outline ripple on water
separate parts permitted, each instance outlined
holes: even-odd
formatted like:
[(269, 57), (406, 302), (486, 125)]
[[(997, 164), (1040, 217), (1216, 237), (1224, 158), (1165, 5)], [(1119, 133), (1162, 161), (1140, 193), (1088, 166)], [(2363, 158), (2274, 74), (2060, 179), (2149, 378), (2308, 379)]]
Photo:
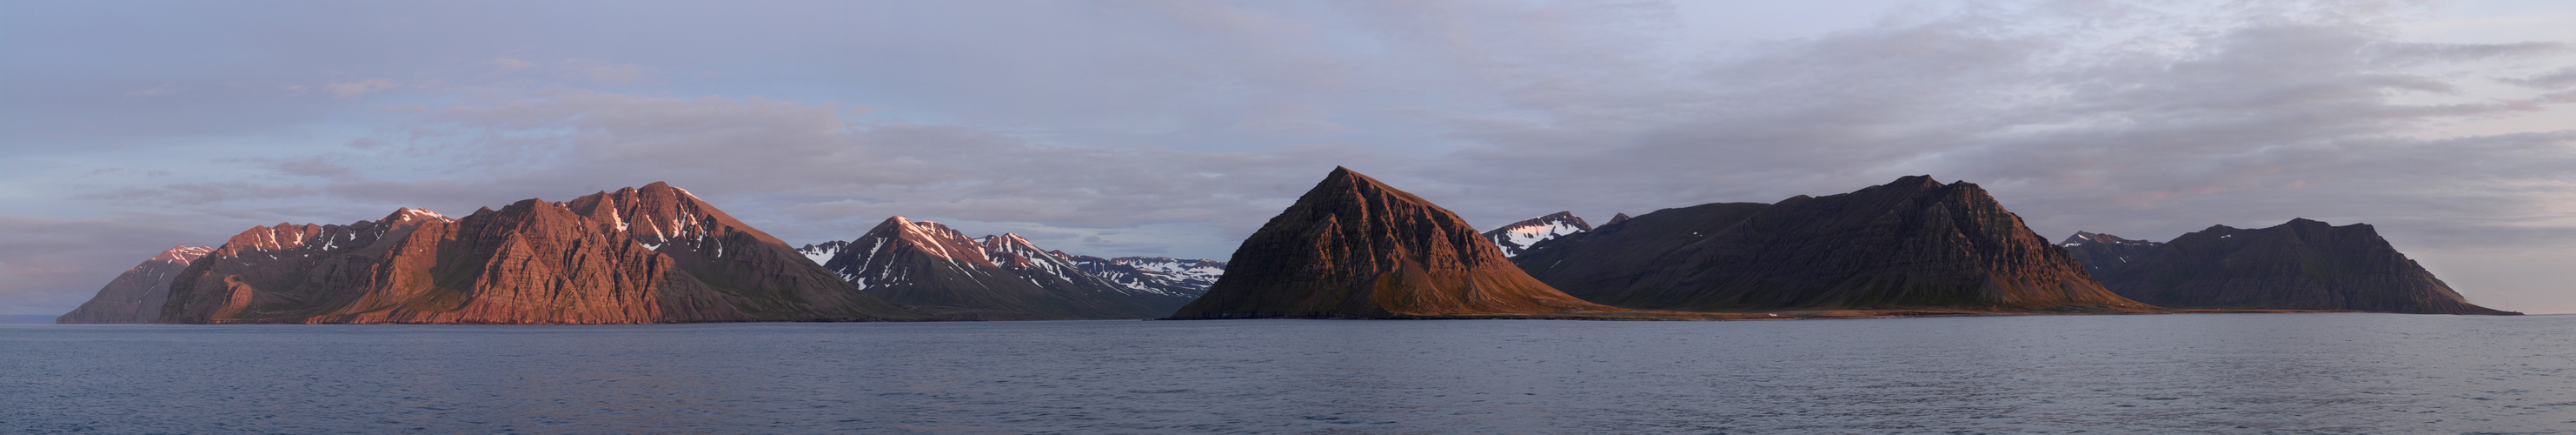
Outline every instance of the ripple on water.
[(2340, 432), (2569, 433), (2576, 423), (2576, 349), (2563, 339), (2576, 331), (2576, 316), (2477, 317), (2363, 314), (2249, 314), (2245, 315), (2059, 316), (1738, 322), (1421, 321), (1274, 320), (588, 326), (0, 326), (0, 427), (29, 432), (812, 432), (816, 431), (1096, 433), (1169, 432), (1311, 433), (1662, 432), (2013, 432), (2017, 433)]

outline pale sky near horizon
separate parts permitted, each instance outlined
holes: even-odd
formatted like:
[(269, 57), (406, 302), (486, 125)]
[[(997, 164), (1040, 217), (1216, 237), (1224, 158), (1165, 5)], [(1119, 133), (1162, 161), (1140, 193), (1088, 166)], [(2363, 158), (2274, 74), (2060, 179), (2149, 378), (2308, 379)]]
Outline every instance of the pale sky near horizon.
[(1553, 1), (1075, 2), (0, 2), (0, 224), (17, 230), (0, 235), (0, 314), (62, 314), (125, 269), (171, 245), (210, 246), (256, 224), (357, 222), (413, 206), (457, 216), (531, 197), (554, 200), (666, 180), (793, 244), (850, 239), (892, 214), (945, 223), (973, 235), (1016, 232), (1047, 248), (1087, 254), (1227, 258), (1242, 238), (1339, 164), (1434, 200), (1484, 228), (1566, 209), (1599, 223), (1617, 212), (1841, 193), (1915, 174), (1980, 183), (2050, 240), (2082, 230), (2160, 241), (2214, 225), (2268, 227), (2296, 218), (2373, 225), (2396, 246), (2482, 306), (2535, 313), (2576, 313), (2576, 5), (2576, 2), (2508, 1), (1939, 1), (1557, 2)]

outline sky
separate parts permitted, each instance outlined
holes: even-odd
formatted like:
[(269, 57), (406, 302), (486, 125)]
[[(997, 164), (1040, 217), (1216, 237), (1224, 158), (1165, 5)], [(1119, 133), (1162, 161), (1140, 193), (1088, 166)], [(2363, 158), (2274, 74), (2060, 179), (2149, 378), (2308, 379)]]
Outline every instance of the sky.
[(2259, 229), (2298, 218), (2369, 225), (2477, 304), (2532, 313), (2576, 313), (2576, 168), (2576, 1), (1478, 1), (192, 2), (0, 1), (0, 229), (0, 314), (62, 314), (124, 270), (172, 245), (211, 246), (255, 225), (372, 221), (407, 206), (458, 216), (532, 197), (555, 201), (662, 180), (686, 189), (760, 229), (797, 244), (853, 239), (890, 215), (937, 221), (973, 235), (1017, 233), (1044, 247), (1091, 255), (1227, 259), (1240, 241), (1336, 166), (1346, 166), (1436, 202), (1484, 228), (1567, 209), (1591, 220), (1713, 202), (1758, 202), (1846, 192), (1916, 174), (1981, 184), (2045, 238), (2086, 231), (2159, 241), (2217, 225)]

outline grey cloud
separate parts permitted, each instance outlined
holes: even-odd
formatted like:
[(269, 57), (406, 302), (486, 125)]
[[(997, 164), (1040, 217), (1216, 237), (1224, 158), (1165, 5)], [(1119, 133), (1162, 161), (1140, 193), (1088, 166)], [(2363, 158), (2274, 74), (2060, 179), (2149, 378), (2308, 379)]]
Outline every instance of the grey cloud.
[(2498, 79), (2502, 82), (2543, 89), (2563, 89), (2576, 86), (2576, 67), (2566, 67), (2547, 73), (2517, 78)]
[[(1347, 165), (1435, 200), (1483, 226), (1569, 209), (1591, 218), (1717, 201), (1775, 201), (1792, 195), (1838, 193), (1916, 173), (1982, 183), (2049, 237), (2081, 229), (2160, 239), (2216, 223), (2263, 227), (2295, 217), (2379, 224), (2405, 247), (2567, 250), (2573, 138), (2568, 131), (2427, 133), (2460, 122), (2557, 115), (2576, 99), (2576, 70), (2529, 67), (2567, 64), (2567, 41), (2418, 42), (2396, 30), (2415, 4), (2362, 2), (2149, 3), (2057, 2), (1908, 9), (1869, 26), (1775, 40), (1707, 42), (1689, 39), (1677, 7), (1654, 2), (1032, 3), (890, 3), (638, 7), (617, 24), (535, 21), (570, 6), (527, 4), (456, 8), (361, 4), (349, 20), (284, 15), (227, 22), (271, 42), (181, 41), (193, 53), (251, 44), (281, 53), (267, 68), (116, 77), (26, 66), (53, 48), (12, 43), (0, 55), (14, 79), (0, 85), (0, 127), (16, 155), (126, 146), (123, 156), (189, 150), (198, 136), (269, 139), (285, 125), (335, 118), (369, 134), (316, 139), (310, 151), (260, 149), (269, 160), (118, 162), (117, 167), (180, 172), (179, 184), (120, 175), (80, 179), (67, 195), (119, 206), (224, 209), (226, 225), (286, 216), (324, 222), (374, 218), (399, 205), (457, 214), (529, 197), (556, 199), (663, 180), (686, 188), (789, 240), (847, 239), (888, 214), (944, 219), (971, 233), (1094, 234), (1100, 246), (1051, 237), (1069, 250), (1157, 249), (1216, 258), (1335, 165)], [(0, 41), (78, 40), (76, 29), (1, 17)], [(92, 18), (115, 31), (148, 34), (136, 25), (204, 30), (209, 23), (149, 16), (139, 23)], [(120, 71), (184, 71), (175, 55), (120, 58)], [(75, 48), (105, 52), (153, 52), (148, 40), (109, 39)], [(123, 92), (166, 88), (187, 92), (129, 98)], [(336, 100), (331, 83), (370, 91)], [(2472, 76), (2521, 87), (2473, 86)]]
[(310, 186), (240, 182), (191, 182), (148, 187), (120, 187), (105, 191), (79, 194), (75, 198), (130, 204), (186, 206), (241, 201), (292, 198), (311, 196), (320, 191)]

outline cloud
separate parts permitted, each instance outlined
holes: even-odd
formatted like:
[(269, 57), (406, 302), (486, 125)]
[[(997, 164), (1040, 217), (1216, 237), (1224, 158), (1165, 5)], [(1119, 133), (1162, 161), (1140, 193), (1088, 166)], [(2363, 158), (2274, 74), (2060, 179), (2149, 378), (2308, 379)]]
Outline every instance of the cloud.
[(2500, 79), (2501, 82), (2542, 89), (2563, 89), (2576, 86), (2576, 67), (2566, 67), (2547, 73), (2518, 78), (2512, 78)]
[[(1755, 39), (1714, 40), (1693, 7), (1659, 2), (1043, 3), (920, 3), (638, 8), (618, 27), (499, 21), (460, 34), (445, 28), (494, 16), (550, 16), (552, 5), (488, 6), (352, 28), (291, 16), (272, 23), (280, 35), (346, 35), (269, 48), (283, 56), (275, 70), (95, 83), (60, 95), (116, 101), (56, 104), (51, 89), (21, 87), (0, 132), (42, 132), (62, 140), (11, 140), (16, 172), (34, 175), (47, 162), (104, 161), (172, 176), (79, 179), (77, 186), (21, 174), (12, 184), (72, 199), (12, 208), (221, 212), (226, 226), (280, 216), (334, 223), (412, 205), (459, 213), (531, 197), (559, 200), (600, 190), (669, 180), (791, 241), (850, 237), (889, 214), (938, 219), (976, 233), (1015, 231), (1093, 235), (1050, 239), (1050, 247), (1219, 257), (1333, 166), (1346, 165), (1432, 199), (1484, 226), (1570, 209), (1591, 218), (1697, 204), (1844, 192), (1915, 173), (1984, 184), (2045, 236), (2088, 230), (2159, 239), (2215, 224), (2264, 227), (2295, 217), (2376, 224), (2404, 249), (2564, 252), (2576, 248), (2569, 103), (2576, 102), (2568, 41), (2428, 37), (2408, 31), (2431, 7), (2413, 2), (2150, 2), (1945, 3)], [(345, 77), (402, 77), (422, 98), (352, 111), (347, 103), (280, 96), (273, 84), (308, 82), (313, 70)], [(356, 99), (395, 88), (392, 78), (289, 89)], [(156, 82), (190, 86), (189, 98), (117, 98)], [(231, 95), (233, 82), (280, 102)], [(1785, 29), (1813, 16), (1779, 15)]]
[(336, 98), (346, 99), (355, 98), (371, 93), (392, 89), (396, 86), (392, 81), (384, 79), (371, 79), (357, 82), (334, 83), (322, 86)]

